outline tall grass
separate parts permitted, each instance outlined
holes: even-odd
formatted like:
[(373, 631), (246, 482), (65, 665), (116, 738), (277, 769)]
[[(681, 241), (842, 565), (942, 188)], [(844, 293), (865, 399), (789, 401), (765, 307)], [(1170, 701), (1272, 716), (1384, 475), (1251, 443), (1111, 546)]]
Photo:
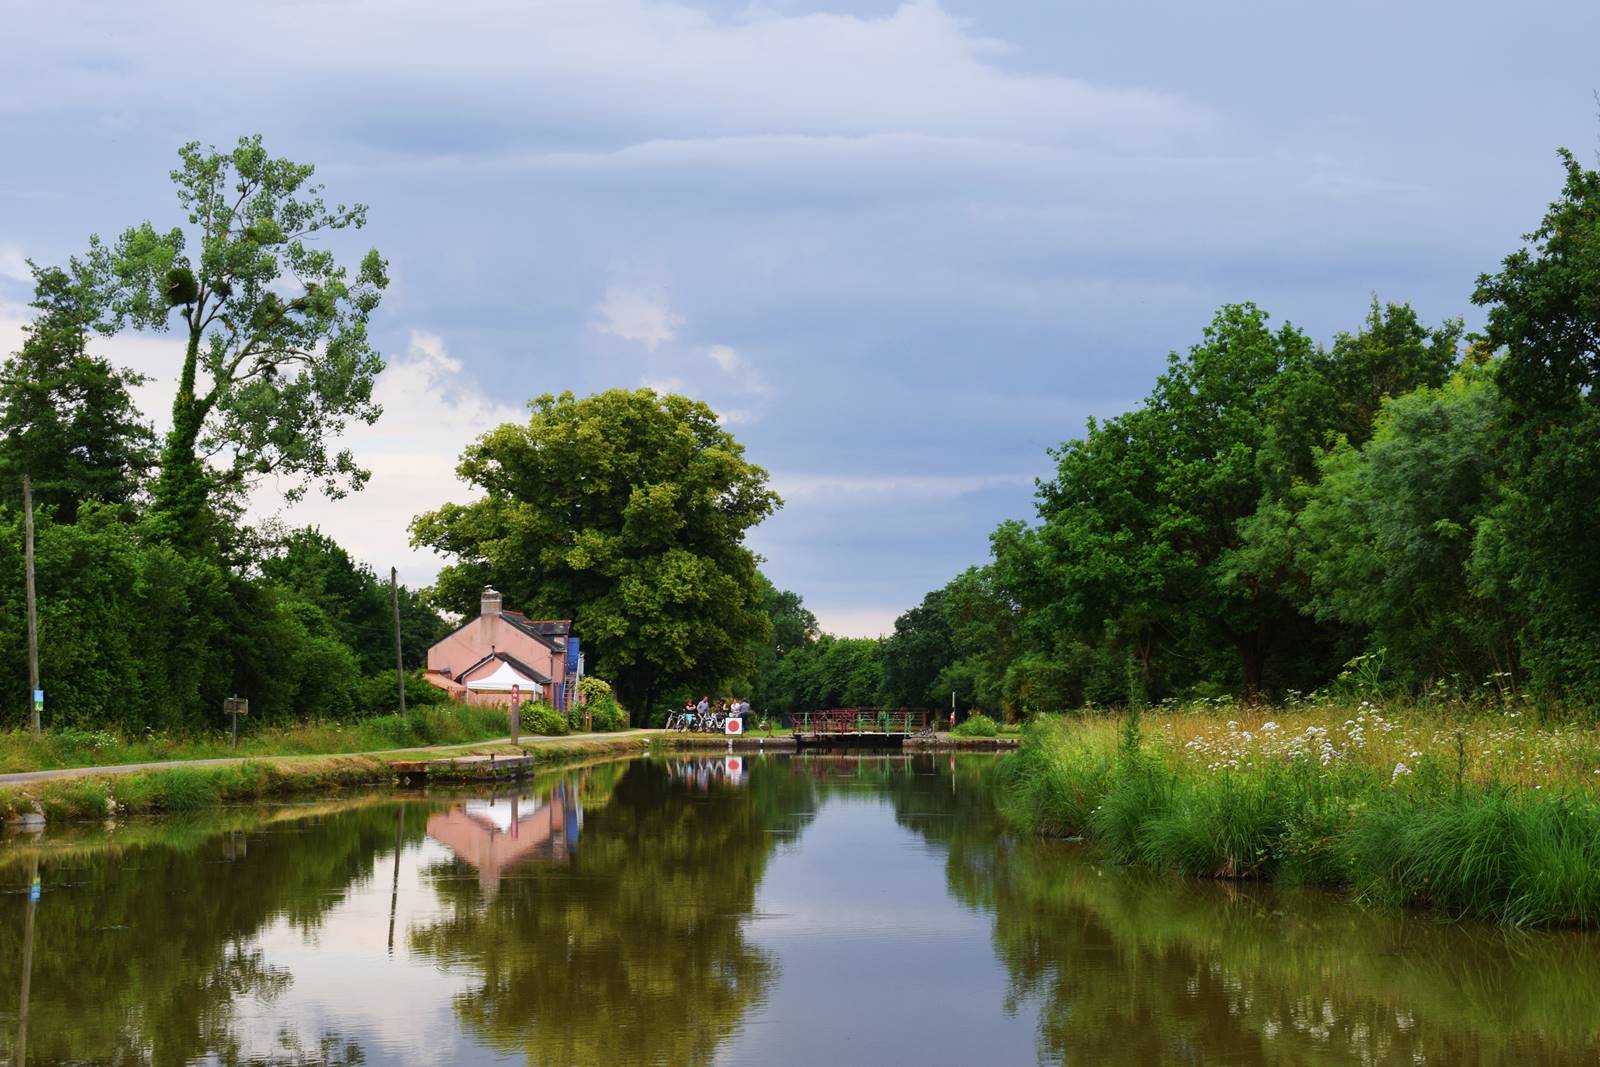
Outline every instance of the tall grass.
[(1364, 901), (1425, 908), (1451, 917), (1480, 917), (1509, 924), (1600, 927), (1600, 797), (1582, 780), (1549, 790), (1467, 775), (1464, 758), (1411, 751), (1415, 766), (1389, 770), (1339, 749), (1332, 760), (1318, 746), (1284, 747), (1218, 760), (1212, 745), (1196, 748), (1162, 724), (1145, 735), (1138, 725), (1054, 718), (1031, 726), (1018, 753), (1007, 758), (999, 776), (1001, 809), (1018, 827), (1042, 834), (1091, 837), (1111, 860), (1210, 878), (1244, 878), (1349, 887)]

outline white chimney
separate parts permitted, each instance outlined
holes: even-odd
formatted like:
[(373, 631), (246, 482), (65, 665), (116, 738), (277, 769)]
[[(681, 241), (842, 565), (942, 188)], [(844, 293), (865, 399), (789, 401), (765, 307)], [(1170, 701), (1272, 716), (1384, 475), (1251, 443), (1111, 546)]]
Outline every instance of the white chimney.
[(480, 613), (485, 616), (496, 617), (502, 612), (502, 595), (490, 586), (485, 586), (481, 595)]

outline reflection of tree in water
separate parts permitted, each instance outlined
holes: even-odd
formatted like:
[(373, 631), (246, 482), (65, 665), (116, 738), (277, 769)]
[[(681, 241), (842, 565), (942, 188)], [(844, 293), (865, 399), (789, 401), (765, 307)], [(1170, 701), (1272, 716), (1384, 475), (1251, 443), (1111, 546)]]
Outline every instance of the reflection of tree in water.
[(1600, 1051), (1600, 939), (1585, 935), (1523, 935), (1482, 927), (1445, 925), (1400, 914), (1354, 908), (1320, 891), (1276, 891), (1098, 867), (1086, 848), (1013, 837), (992, 809), (987, 760), (939, 757), (795, 760), (795, 772), (815, 776), (827, 791), (872, 789), (891, 800), (897, 823), (946, 851), (947, 892), (963, 903), (993, 914), (995, 950), (1012, 977), (1007, 1012), (1033, 1001), (1040, 1009), (1039, 1058), (1049, 1062), (1413, 1063), (1593, 1063)]
[(587, 810), (582, 839), (567, 868), (528, 866), (506, 875), (493, 896), (485, 900), (475, 879), (441, 876), (435, 883), (449, 916), (411, 931), (411, 947), (456, 970), (469, 969), (482, 977), (455, 1005), (467, 1027), (500, 1050), (524, 1049), (529, 1063), (596, 1064), (644, 1062), (705, 1063), (739, 1024), (746, 1010), (762, 1002), (775, 976), (775, 962), (749, 944), (744, 931), (757, 888), (778, 837), (768, 831), (795, 813), (813, 811), (810, 788), (788, 774), (752, 773), (747, 790), (707, 798), (658, 761), (630, 763), (603, 808)]
[(1600, 1047), (1600, 945), (1591, 938), (1517, 935), (1479, 927), (1451, 927), (1402, 915), (1354, 908), (1319, 891), (1285, 892), (1098, 867), (1080, 847), (1013, 837), (997, 822), (982, 789), (957, 788), (954, 818), (918, 817), (927, 789), (913, 781), (890, 790), (900, 823), (948, 849), (947, 888), (958, 900), (993, 914), (995, 949), (1012, 976), (1007, 1012), (1030, 1000), (1040, 1008), (1039, 1057), (1050, 1062), (1413, 1063), (1416, 1056), (1427, 1062), (1540, 1063), (1593, 1062)]
[[(32, 1063), (70, 1061), (184, 1064), (211, 1053), (225, 1063), (243, 1062), (234, 1032), (232, 1004), (240, 997), (273, 998), (293, 980), (247, 944), (269, 923), (282, 917), (303, 929), (312, 930), (357, 880), (367, 876), (376, 855), (395, 846), (398, 817), (405, 838), (421, 837), (426, 808), (382, 805), (344, 812), (312, 825), (189, 839), (185, 848), (153, 843), (111, 850), (44, 852), (42, 896), (34, 916), (28, 1055)], [(0, 997), (13, 998), (20, 981), (21, 909), (9, 906), (21, 893), (0, 900)], [(343, 1043), (338, 1057), (303, 1049), (302, 1062), (357, 1062)], [(9, 1051), (14, 1038), (9, 1025), (0, 1025), (0, 1048)], [(8, 887), (19, 883), (18, 866), (8, 866), (0, 877)]]

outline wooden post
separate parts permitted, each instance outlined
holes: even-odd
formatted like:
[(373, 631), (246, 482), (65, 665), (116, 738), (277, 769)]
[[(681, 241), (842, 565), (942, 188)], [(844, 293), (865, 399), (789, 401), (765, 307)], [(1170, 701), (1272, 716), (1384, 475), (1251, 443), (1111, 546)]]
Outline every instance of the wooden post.
[(391, 897), (391, 910), (389, 918), (387, 948), (391, 957), (393, 952), (398, 893), (398, 880), (400, 869), (400, 860), (403, 843), (403, 827), (404, 809), (403, 805), (397, 805), (397, 818), (394, 866)]
[(232, 748), (237, 748), (239, 716), (247, 714), (248, 710), (248, 699), (232, 696), (224, 700), (224, 712), (232, 718)]
[(393, 617), (399, 708), (399, 714), (403, 717), (406, 713), (405, 682), (402, 647), (400, 614), (399, 610), (397, 576), (396, 568), (391, 567), (391, 597)]
[(37, 616), (34, 558), (34, 534), (31, 480), (28, 475), (23, 475), (24, 513), (24, 539), (27, 641), (29, 680), (30, 729), (36, 735), (41, 732), (40, 682), (38, 660)]

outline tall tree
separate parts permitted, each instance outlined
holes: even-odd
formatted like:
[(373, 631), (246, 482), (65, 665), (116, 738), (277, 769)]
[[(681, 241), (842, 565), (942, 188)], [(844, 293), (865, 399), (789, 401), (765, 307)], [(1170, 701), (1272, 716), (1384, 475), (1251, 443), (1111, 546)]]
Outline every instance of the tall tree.
[(31, 475), (36, 500), (53, 510), (58, 522), (75, 522), (80, 504), (86, 501), (125, 505), (132, 497), (153, 460), (154, 434), (137, 412), (128, 390), (145, 379), (86, 351), (95, 312), (94, 294), (66, 272), (56, 268), (34, 266), (36, 319), (28, 326), (22, 347), (0, 369), (0, 495), (14, 498), (21, 475)]
[(1488, 309), (1487, 346), (1503, 354), (1497, 379), (1508, 407), (1501, 424), (1508, 468), (1497, 504), (1479, 523), (1473, 566), (1485, 588), (1512, 605), (1525, 621), (1520, 634), (1524, 661), (1536, 689), (1600, 707), (1600, 561), (1593, 547), (1600, 542), (1600, 357), (1600, 171), (1583, 168), (1569, 151), (1560, 153), (1565, 176), (1563, 188), (1523, 247), (1506, 256), (1498, 273), (1481, 276), (1473, 300)]
[(446, 505), (413, 521), (413, 540), (456, 559), (442, 571), (436, 588), (443, 604), (464, 612), (474, 611), (482, 584), (494, 583), (515, 606), (546, 617), (570, 617), (591, 653), (590, 670), (613, 681), (619, 696), (639, 721), (648, 721), (651, 702), (672, 685), (715, 684), (753, 667), (752, 641), (769, 632), (755, 556), (744, 544), (745, 532), (782, 505), (763, 469), (745, 460), (743, 446), (720, 425), (710, 407), (687, 397), (616, 389), (578, 400), (569, 392), (538, 397), (527, 424), (503, 424), (465, 450), (458, 472), (487, 495), (471, 505)]
[(364, 205), (327, 207), (310, 165), (268, 155), (258, 134), (225, 153), (190, 142), (179, 151), (181, 166), (171, 174), (187, 224), (162, 231), (148, 221), (129, 229), (110, 245), (92, 237), (87, 257), (74, 263), (74, 273), (97, 288), (101, 305), (98, 327), (107, 332), (127, 326), (165, 331), (175, 315), (186, 341), (150, 519), (161, 537), (190, 545), (205, 541), (207, 506), (214, 492), (239, 489), (254, 477), (275, 473), (294, 479), (287, 495), (297, 498), (310, 480), (334, 497), (361, 485), (367, 476), (350, 453), (332, 444), (350, 420), (371, 423), (379, 414), (370, 390), (384, 363), (368, 339), (367, 324), (388, 282), (385, 263), (375, 250), (367, 252), (352, 275), (327, 242), (340, 231), (365, 225)]

